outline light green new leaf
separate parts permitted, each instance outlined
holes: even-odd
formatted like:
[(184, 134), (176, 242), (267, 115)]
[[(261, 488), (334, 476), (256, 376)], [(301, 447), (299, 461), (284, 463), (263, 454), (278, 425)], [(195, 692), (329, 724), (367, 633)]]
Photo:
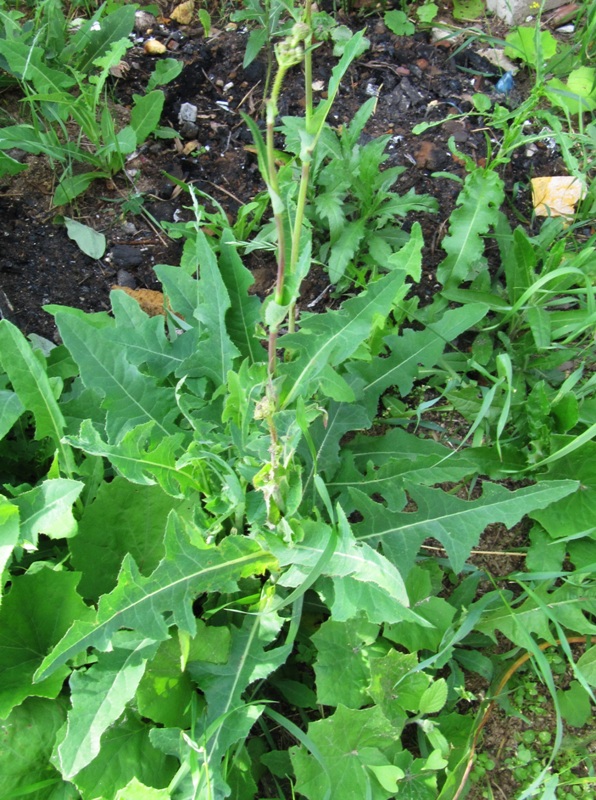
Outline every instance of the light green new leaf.
[(33, 351), (23, 335), (16, 326), (6, 320), (0, 320), (0, 361), (22, 405), (34, 414), (36, 428), (35, 439), (51, 438), (59, 450), (62, 466), (69, 474), (75, 469), (71, 451), (60, 442), (64, 432), (65, 422), (44, 367)]
[(463, 281), (468, 280), (482, 262), (484, 250), (483, 237), (495, 223), (497, 213), (504, 199), (504, 184), (495, 170), (477, 169), (468, 174), (457, 202), (457, 208), (451, 213), (449, 233), (442, 241), (442, 246), (448, 255), (437, 268), (437, 279), (446, 287), (454, 287)]
[(107, 412), (106, 425), (111, 441), (118, 439), (128, 430), (136, 425), (152, 421), (158, 430), (167, 435), (176, 412), (174, 388), (157, 386), (156, 378), (142, 374), (138, 368), (127, 360), (126, 350), (114, 347), (108, 335), (103, 335), (104, 323), (102, 318), (100, 327), (92, 317), (88, 318), (66, 309), (60, 309), (55, 312), (55, 319), (65, 344), (80, 368), (82, 381), (88, 388), (97, 390), (104, 395), (102, 406)]
[[(55, 739), (66, 718), (66, 701), (59, 698), (52, 700), (37, 698), (30, 698), (14, 709), (0, 727), (0, 796), (5, 800), (34, 800), (80, 800), (80, 796), (74, 787), (63, 782), (59, 774), (52, 766), (49, 761)], [(31, 793), (30, 787), (39, 785), (36, 793)]]
[(183, 455), (182, 446), (186, 436), (181, 432), (155, 441), (151, 438), (155, 427), (154, 421), (141, 424), (126, 432), (118, 444), (113, 445), (103, 442), (90, 420), (84, 420), (78, 436), (66, 437), (69, 443), (91, 455), (107, 457), (118, 471), (131, 482), (142, 485), (153, 485), (158, 483), (165, 492), (173, 497), (182, 497), (185, 490), (201, 490), (202, 486), (193, 476), (191, 467), (177, 467), (177, 459)]
[(507, 47), (503, 50), (506, 57), (520, 59), (526, 63), (536, 67), (550, 59), (557, 51), (557, 41), (551, 32), (547, 30), (538, 33), (535, 26), (519, 26), (506, 36)]
[(133, 95), (133, 99), (134, 103), (131, 111), (130, 124), (136, 135), (136, 141), (137, 145), (143, 143), (151, 133), (155, 130), (159, 123), (165, 99), (164, 93), (159, 90), (154, 90), (142, 95)]
[(181, 72), (184, 66), (182, 61), (172, 58), (159, 59), (155, 64), (154, 69), (147, 84), (146, 91), (151, 92), (158, 86), (166, 85), (176, 78)]
[(372, 624), (361, 616), (345, 622), (338, 622), (333, 619), (326, 620), (310, 639), (317, 649), (317, 657), (314, 665), (318, 702), (324, 705), (335, 706), (342, 704), (350, 708), (360, 709), (369, 699), (367, 688), (370, 682), (370, 653), (368, 648), (377, 640), (380, 625)]
[(58, 478), (45, 481), (32, 489), (13, 498), (12, 503), (20, 509), (21, 540), (36, 544), (38, 535), (43, 534), (52, 538), (67, 538), (75, 535), (77, 531), (77, 524), (72, 512), (72, 507), (85, 485), (79, 481)]
[(287, 334), (279, 339), (279, 345), (289, 351), (299, 353), (293, 362), (280, 364), (279, 371), (286, 379), (287, 392), (282, 399), (282, 407), (287, 407), (297, 396), (312, 393), (318, 385), (318, 377), (327, 365), (334, 366), (341, 364), (354, 353), (361, 343), (371, 335), (375, 322), (386, 317), (391, 310), (395, 299), (404, 283), (404, 275), (400, 272), (392, 272), (375, 283), (359, 295), (346, 301), (339, 310), (320, 314), (303, 314), (300, 332)]
[(418, 713), (420, 706), (420, 700), (428, 688), (431, 680), (425, 671), (417, 671), (418, 659), (416, 653), (405, 653), (392, 649), (383, 657), (372, 660), (370, 665), (371, 679), (369, 693), (377, 705), (396, 728), (401, 730), (405, 723), (408, 716), (407, 712)]
[(400, 732), (393, 727), (378, 707), (359, 710), (349, 709), (339, 705), (333, 716), (308, 724), (308, 738), (317, 749), (325, 767), (303, 747), (294, 747), (289, 750), (296, 775), (296, 790), (311, 800), (331, 800), (337, 798), (368, 798), (372, 800), (387, 800), (395, 796), (396, 788), (386, 789), (367, 767), (393, 766), (384, 752), (393, 748)]
[(576, 481), (549, 481), (512, 492), (497, 484), (486, 483), (481, 498), (469, 501), (452, 496), (440, 490), (412, 484), (405, 484), (406, 491), (418, 509), (413, 512), (395, 511), (371, 500), (361, 492), (352, 489), (352, 496), (356, 506), (364, 517), (364, 521), (354, 526), (356, 538), (375, 546), (381, 545), (384, 553), (398, 568), (404, 578), (413, 564), (419, 548), (426, 538), (437, 538), (447, 551), (451, 567), (456, 572), (460, 572), (472, 548), (476, 546), (483, 530), (491, 523), (500, 522), (510, 527), (516, 524), (525, 514), (548, 505), (572, 493), (577, 487)]
[[(400, 621), (405, 619), (425, 625), (429, 624), (408, 608), (409, 602), (400, 572), (388, 559), (368, 545), (355, 539), (341, 509), (339, 509), (341, 538), (333, 552), (322, 568), (322, 575), (331, 579), (339, 600), (345, 593), (346, 588), (360, 583), (359, 597), (363, 600), (368, 600), (367, 604), (358, 608), (359, 613), (364, 611), (371, 621)], [(302, 524), (303, 530), (303, 540), (290, 546), (284, 545), (278, 537), (269, 537), (268, 541), (272, 552), (283, 566), (289, 567), (279, 580), (282, 585), (294, 587), (300, 586), (318, 565), (333, 533), (325, 523), (305, 520)], [(378, 620), (380, 607), (391, 616), (383, 620)], [(346, 585), (342, 583), (345, 578), (351, 579)]]
[(25, 407), (15, 392), (4, 390), (0, 392), (0, 439), (6, 435), (25, 410)]
[[(275, 565), (274, 559), (251, 540), (240, 536), (229, 536), (218, 546), (205, 544), (200, 531), (194, 531), (192, 544), (180, 521), (172, 511), (166, 533), (164, 558), (149, 577), (142, 576), (132, 557), (128, 556), (124, 560), (116, 588), (110, 594), (101, 596), (97, 612), (91, 621), (76, 621), (36, 672), (36, 680), (43, 680), (69, 659), (89, 647), (105, 650), (109, 648), (112, 636), (120, 628), (128, 628), (157, 641), (164, 641), (168, 636), (168, 625), (177, 625), (182, 630), (194, 636), (196, 624), (192, 608), (193, 600), (203, 592), (235, 592), (239, 578), (262, 573)], [(168, 624), (163, 617), (169, 613)]]
[(0, 612), (0, 718), (5, 718), (12, 708), (19, 705), (27, 696), (56, 697), (61, 690), (63, 682), (69, 670), (65, 668), (60, 669), (52, 676), (33, 685), (32, 678), (44, 657), (66, 632), (73, 621), (88, 618), (89, 610), (75, 590), (80, 575), (70, 572), (57, 572), (44, 567), (36, 573), (13, 577), (11, 589), (5, 597)]
[(150, 640), (138, 640), (127, 646), (118, 648), (111, 652), (100, 654), (96, 663), (85, 671), (79, 670), (73, 672), (69, 680), (72, 707), (68, 714), (64, 737), (57, 747), (57, 762), (64, 778), (71, 779), (92, 761), (100, 752), (100, 741), (103, 734), (123, 713), (126, 705), (133, 697), (145, 670), (147, 659), (154, 655), (158, 645)]
[(119, 477), (108, 483), (102, 483), (92, 504), (87, 506), (78, 524), (78, 535), (68, 542), (73, 566), (82, 576), (78, 588), (83, 597), (97, 601), (100, 595), (110, 592), (115, 586), (122, 561), (127, 553), (131, 554), (143, 575), (149, 575), (157, 566), (164, 554), (164, 536), (168, 514), (173, 508), (180, 509), (180, 502), (167, 495), (157, 486), (144, 486), (133, 484)]

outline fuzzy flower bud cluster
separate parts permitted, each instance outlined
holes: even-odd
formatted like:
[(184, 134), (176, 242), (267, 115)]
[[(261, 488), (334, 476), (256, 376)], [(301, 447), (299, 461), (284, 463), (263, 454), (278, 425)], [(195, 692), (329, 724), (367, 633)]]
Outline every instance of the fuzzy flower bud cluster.
[(310, 31), (309, 26), (302, 22), (298, 22), (293, 26), (291, 34), (275, 46), (276, 58), (281, 69), (287, 69), (301, 62), (304, 56), (303, 43), (309, 34)]

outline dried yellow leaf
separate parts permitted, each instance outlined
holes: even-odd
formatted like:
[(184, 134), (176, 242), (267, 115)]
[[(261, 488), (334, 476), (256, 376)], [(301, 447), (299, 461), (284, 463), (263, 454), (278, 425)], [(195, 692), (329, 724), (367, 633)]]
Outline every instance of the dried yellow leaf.
[(195, 5), (195, 0), (187, 0), (187, 1), (177, 6), (170, 15), (171, 19), (182, 25), (189, 25), (192, 21)]
[(531, 179), (533, 202), (536, 215), (541, 216), (572, 216), (575, 211), (575, 207), (584, 194), (585, 188), (579, 180), (571, 176), (555, 176), (553, 177), (543, 177)]

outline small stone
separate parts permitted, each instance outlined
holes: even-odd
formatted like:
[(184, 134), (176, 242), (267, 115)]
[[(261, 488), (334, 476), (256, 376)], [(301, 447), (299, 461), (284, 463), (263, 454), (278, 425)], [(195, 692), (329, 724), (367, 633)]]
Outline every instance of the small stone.
[(117, 282), (120, 286), (124, 286), (131, 289), (136, 289), (137, 285), (134, 277), (131, 273), (124, 269), (119, 269), (117, 273)]
[(179, 133), (182, 138), (186, 139), (191, 140), (196, 138), (198, 133), (198, 127), (196, 124), (189, 122), (182, 122), (179, 127)]
[(123, 268), (140, 266), (143, 262), (145, 260), (142, 252), (137, 248), (128, 245), (116, 244), (111, 248), (110, 257), (114, 265), (119, 268)]
[(135, 14), (134, 30), (139, 34), (145, 34), (155, 27), (157, 23), (156, 17), (150, 13), (139, 9)]
[(148, 39), (144, 44), (144, 49), (147, 54), (152, 55), (159, 55), (167, 52), (166, 46), (161, 42), (155, 39)]
[(170, 15), (170, 18), (182, 25), (189, 25), (192, 20), (195, 7), (195, 3), (194, 0), (187, 0), (187, 1), (177, 6)]

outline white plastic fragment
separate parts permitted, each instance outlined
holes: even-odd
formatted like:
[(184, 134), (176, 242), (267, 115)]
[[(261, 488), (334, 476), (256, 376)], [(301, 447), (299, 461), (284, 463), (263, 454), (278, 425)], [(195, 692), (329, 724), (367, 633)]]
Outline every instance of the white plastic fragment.
[(178, 119), (180, 124), (185, 122), (194, 123), (197, 118), (198, 110), (197, 106), (190, 103), (183, 103), (180, 108)]

